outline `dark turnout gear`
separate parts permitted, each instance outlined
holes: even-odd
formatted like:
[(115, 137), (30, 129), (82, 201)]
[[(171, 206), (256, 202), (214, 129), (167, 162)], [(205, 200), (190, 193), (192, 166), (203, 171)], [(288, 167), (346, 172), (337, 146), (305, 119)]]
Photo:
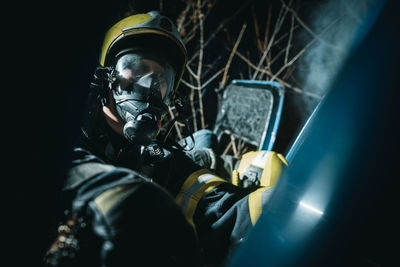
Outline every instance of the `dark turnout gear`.
[[(250, 230), (256, 223), (265, 205), (270, 197), (283, 169), (287, 164), (284, 158), (278, 153), (271, 151), (256, 151), (245, 154), (233, 164), (229, 164), (225, 166), (235, 166), (231, 171), (233, 180), (220, 178), (216, 173), (208, 169), (200, 169), (190, 174), (181, 185), (179, 192), (172, 191), (177, 203), (181, 206), (186, 218), (196, 231), (202, 251), (202, 263), (223, 263), (236, 248), (239, 244), (245, 241)], [(240, 181), (247, 180), (246, 176), (254, 171), (258, 172), (251, 177), (258, 177), (258, 182), (247, 188), (240, 186)]]
[[(171, 159), (168, 163), (169, 172), (162, 172), (168, 177), (164, 183), (168, 193), (154, 182), (131, 170), (107, 164), (85, 150), (76, 149), (74, 154), (78, 156), (74, 162), (74, 166), (69, 172), (65, 192), (71, 194), (73, 217), (82, 218), (92, 234), (80, 235), (81, 243), (85, 244), (89, 239), (97, 244), (88, 248), (83, 247), (77, 255), (93, 255), (95, 249), (100, 260), (113, 258), (115, 253), (127, 256), (140, 253), (143, 248), (152, 248), (152, 242), (157, 242), (156, 246), (163, 246), (172, 242), (173, 246), (169, 245), (163, 256), (175, 266), (189, 263), (189, 266), (223, 263), (247, 237), (250, 230), (255, 224), (262, 211), (262, 207), (268, 200), (286, 162), (279, 154), (269, 151), (260, 151), (247, 153), (236, 163), (237, 169), (233, 170), (240, 178), (248, 169), (259, 168), (261, 176), (259, 185), (246, 188), (239, 186), (196, 164), (184, 153), (178, 150), (171, 153)], [(132, 238), (136, 240), (140, 249), (130, 250)], [(147, 260), (148, 266), (156, 266), (152, 262)], [(110, 264), (105, 266), (120, 266), (118, 260), (115, 265)], [(117, 233), (127, 238), (119, 238)], [(185, 245), (181, 248), (181, 242)]]
[(146, 266), (199, 266), (199, 250), (193, 228), (189, 225), (171, 195), (158, 185), (150, 180), (131, 170), (106, 164), (96, 157), (84, 150), (76, 149), (74, 153), (77, 157), (67, 176), (67, 181), (65, 185), (65, 193), (71, 194), (72, 203), (65, 228), (69, 228), (73, 231), (73, 236), (60, 235), (46, 257), (48, 265), (59, 266), (123, 266), (140, 263)]

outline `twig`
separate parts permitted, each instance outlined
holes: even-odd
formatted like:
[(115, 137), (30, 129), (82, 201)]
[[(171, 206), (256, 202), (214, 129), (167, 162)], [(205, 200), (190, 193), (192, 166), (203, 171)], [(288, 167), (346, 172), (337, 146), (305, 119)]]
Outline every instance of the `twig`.
[[(319, 95), (305, 91), (299, 88), (294, 86), (283, 80), (277, 77), (274, 79), (277, 81), (287, 88), (289, 88), (293, 90), (295, 92), (309, 96), (317, 99), (321, 99), (322, 97)], [(267, 70), (263, 69), (257, 69), (257, 66), (255, 65), (248, 59), (240, 53), (241, 52), (236, 51), (236, 55), (241, 59), (247, 63), (249, 67), (250, 67), (261, 72), (266, 74), (271, 77), (273, 76), (271, 72)]]
[(229, 142), (222, 154), (222, 155), (226, 155), (229, 151), (232, 145), (232, 142)]
[(294, 86), (283, 80), (277, 77), (277, 78), (274, 79), (284, 86), (286, 87), (284, 88), (288, 88), (292, 90), (297, 93), (306, 95), (307, 96), (317, 99), (322, 99), (322, 96), (319, 95), (314, 93), (309, 92)]
[(203, 82), (202, 88), (204, 88), (211, 82), (221, 74), (225, 69), (225, 67), (223, 67), (204, 83)]
[(210, 64), (208, 64), (206, 65), (208, 69), (205, 71), (203, 71), (201, 79), (202, 78), (206, 77), (207, 74), (214, 69), (215, 65), (217, 65), (218, 62), (219, 64), (221, 57), (222, 59), (222, 55), (220, 55), (216, 57), (214, 61)]
[(316, 39), (321, 42), (330, 47), (341, 52), (343, 52), (343, 49), (335, 46), (321, 38), (321, 33), (319, 34), (317, 34), (308, 27), (298, 16), (296, 11), (286, 4), (284, 0), (280, 0), (282, 4), (283, 7), (287, 10), (292, 13), (292, 14), (296, 19), (299, 24)]
[[(248, 63), (248, 78), (250, 78), (252, 76), (251, 69)], [(249, 60), (250, 54), (249, 56), (250, 53), (247, 49), (246, 53), (248, 62), (250, 62), (250, 58)], [(235, 50), (235, 54), (238, 54), (236, 52)]]
[(284, 60), (285, 64), (288, 62), (289, 52), (291, 45), (292, 38), (293, 34), (294, 24), (294, 17), (292, 13), (292, 15), (291, 24), (289, 37), (287, 47), (286, 45), (285, 61)]
[[(199, 24), (194, 21), (194, 26), (190, 31), (188, 34), (189, 37), (188, 37), (183, 40), (185, 44), (189, 43), (196, 35), (197, 30), (199, 26)], [(210, 3), (208, 2), (210, 1), (204, 1), (203, 4), (200, 5), (200, 10), (207, 4), (208, 7), (209, 5), (209, 9), (205, 12), (207, 13), (203, 14), (204, 20), (205, 20), (211, 11), (211, 10), (214, 5)], [(196, 18), (197, 18), (196, 14), (196, 10), (194, 16)], [(190, 22), (186, 25), (184, 26), (186, 26), (190, 24)]]
[(291, 78), (291, 76), (295, 69), (295, 66), (291, 66), (293, 67), (287, 69), (286, 73), (283, 75), (282, 80), (287, 80), (290, 76)]
[(221, 88), (223, 88), (225, 86), (227, 78), (228, 71), (230, 67), (233, 57), (239, 45), (245, 30), (247, 26), (247, 24), (243, 24), (242, 28), (237, 39), (229, 57), (228, 61), (225, 68), (221, 83)]
[[(273, 43), (276, 35), (279, 31), (282, 25), (287, 13), (287, 9), (284, 10), (282, 6), (275, 24), (274, 31), (272, 35), (270, 41), (269, 39), (268, 45), (263, 54), (257, 66), (257, 69), (259, 69), (263, 63), (272, 46)], [(258, 74), (258, 71), (256, 71), (253, 73), (252, 80), (255, 80)]]
[(235, 138), (233, 135), (230, 135), (230, 137), (232, 145), (232, 149), (234, 153), (234, 154), (237, 158), (239, 155), (238, 156), (238, 151), (236, 147)]
[(257, 71), (260, 72), (267, 74), (271, 73), (267, 71), (267, 70), (259, 68), (255, 65), (247, 58), (244, 56), (238, 51), (236, 51), (235, 54), (241, 59), (245, 62), (246, 62), (248, 66)]
[[(272, 80), (276, 79), (276, 77), (280, 75), (280, 73), (288, 67), (292, 65), (310, 46), (315, 43), (318, 39), (314, 38), (302, 49), (302, 50), (287, 63), (282, 66), (274, 75), (271, 79)], [(342, 18), (340, 17), (338, 18), (337, 18), (326, 27), (321, 33), (321, 34), (327, 31), (328, 30)]]
[(177, 28), (178, 32), (180, 32), (181, 34), (182, 27), (186, 19), (186, 16), (189, 11), (191, 7), (191, 2), (189, 1), (187, 1), (187, 5), (185, 9), (182, 11), (178, 17), (177, 22)]
[[(290, 34), (290, 31), (286, 33), (284, 33), (278, 38), (274, 41), (273, 46), (276, 46)], [(293, 31), (298, 29), (300, 27), (297, 25), (295, 25), (293, 29)]]
[[(176, 131), (179, 139), (182, 139), (183, 137), (179, 128), (179, 127), (175, 121), (174, 126)], [(169, 113), (171, 117), (172, 120), (175, 119), (175, 116), (173, 112), (171, 107), (169, 107)]]
[(263, 47), (264, 51), (266, 49), (269, 36), (269, 33), (271, 21), (272, 6), (271, 2), (268, 9), (268, 12), (266, 26), (265, 33)]
[(286, 49), (281, 49), (273, 59), (269, 61), (266, 67), (264, 68), (269, 69), (270, 69), (270, 68), (282, 54), (286, 52)]
[(225, 67), (223, 67), (210, 78), (199, 87), (193, 85), (186, 81), (182, 79), (181, 82), (186, 86), (194, 90), (200, 90), (204, 88), (215, 79), (224, 71)]
[[(201, 73), (202, 69), (203, 56), (204, 52), (204, 30), (203, 19), (203, 15), (201, 12), (200, 5), (201, 1), (199, 0), (198, 1), (198, 11), (200, 30), (200, 44), (199, 57), (197, 71), (196, 79), (200, 82)], [(200, 85), (197, 86), (200, 88)]]
[(198, 90), (198, 87), (197, 87), (182, 79), (181, 80), (182, 84), (183, 84), (188, 87), (194, 90)]
[(186, 68), (192, 76), (196, 79), (198, 78), (197, 75), (198, 74), (195, 74), (193, 70), (192, 70), (188, 64), (187, 63)]
[(257, 46), (258, 49), (261, 54), (264, 51), (263, 46), (260, 39), (260, 35), (258, 21), (255, 13), (254, 6), (253, 4), (252, 9), (252, 14), (254, 27), (255, 35)]
[(199, 88), (198, 92), (199, 104), (200, 118), (202, 129), (205, 129), (205, 125), (204, 114), (202, 99), (202, 93), (201, 78), (200, 80), (202, 69), (203, 60), (204, 48), (204, 26), (203, 22), (204, 16), (201, 11), (201, 0), (198, 0), (197, 3), (199, 24), (200, 30), (200, 49), (198, 65), (196, 79), (197, 83), (197, 87)]
[[(193, 123), (194, 131), (197, 131), (197, 120), (195, 104), (194, 98), (195, 92), (193, 88), (192, 89), (190, 95), (191, 113), (192, 111)], [(188, 77), (192, 80), (191, 82), (193, 83), (193, 78), (192, 76)]]
[[(225, 19), (220, 23), (218, 27), (205, 42), (204, 44), (204, 48), (206, 48), (209, 44), (217, 35), (226, 25), (227, 24), (242, 11), (246, 9), (244, 8), (252, 1), (245, 1), (245, 3), (231, 16)], [(198, 55), (199, 57), (199, 51), (198, 51), (193, 54), (193, 56), (188, 60), (188, 64), (192, 63), (193, 60), (197, 58)]]

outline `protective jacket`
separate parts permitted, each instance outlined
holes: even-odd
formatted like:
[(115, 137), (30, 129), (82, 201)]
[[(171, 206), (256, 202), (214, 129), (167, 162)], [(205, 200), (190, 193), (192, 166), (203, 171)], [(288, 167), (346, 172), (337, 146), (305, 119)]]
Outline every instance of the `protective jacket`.
[[(283, 168), (286, 163), (282, 156), (272, 151), (260, 151), (247, 153), (240, 159), (224, 160), (227, 167), (220, 175), (203, 161), (199, 161), (199, 151), (188, 153), (169, 147), (171, 154), (169, 159), (152, 166), (159, 170), (149, 179), (142, 176), (125, 162), (123, 167), (116, 166), (117, 162), (103, 159), (83, 148), (75, 148), (73, 165), (68, 174), (64, 190), (71, 195), (73, 213), (86, 217), (96, 236), (102, 240), (101, 251), (103, 257), (112, 263), (116, 251), (122, 250), (127, 255), (133, 252), (127, 248), (130, 238), (137, 240), (138, 233), (142, 234), (139, 242), (151, 248), (153, 243), (160, 249), (160, 244), (168, 244), (163, 251), (165, 257), (171, 260), (174, 266), (192, 266), (210, 264), (220, 264), (226, 261), (239, 244), (246, 240), (248, 234), (262, 212), (262, 207), (268, 200)], [(258, 186), (242, 187), (245, 179), (257, 179)], [(230, 172), (231, 176), (223, 175)]]
[(193, 228), (188, 224), (179, 208), (169, 193), (163, 188), (151, 180), (130, 169), (108, 164), (88, 151), (77, 147), (73, 153), (75, 158), (72, 166), (68, 172), (64, 190), (64, 198), (68, 198), (70, 203), (67, 221), (59, 231), (59, 236), (48, 252), (47, 263), (53, 266), (125, 266), (129, 262), (146, 263), (145, 266), (199, 266), (199, 247)]
[(176, 201), (183, 211), (188, 222), (192, 225), (196, 232), (203, 252), (202, 256), (205, 263), (222, 263), (228, 260), (232, 254), (241, 243), (245, 241), (250, 230), (256, 223), (270, 197), (282, 171), (287, 164), (286, 160), (278, 153), (271, 151), (257, 151), (246, 153), (239, 160), (232, 157), (221, 157), (208, 150), (206, 154), (211, 155), (210, 160), (205, 160), (204, 151), (194, 151), (195, 156), (190, 157), (204, 168), (191, 173), (180, 185), (179, 191), (171, 191)]

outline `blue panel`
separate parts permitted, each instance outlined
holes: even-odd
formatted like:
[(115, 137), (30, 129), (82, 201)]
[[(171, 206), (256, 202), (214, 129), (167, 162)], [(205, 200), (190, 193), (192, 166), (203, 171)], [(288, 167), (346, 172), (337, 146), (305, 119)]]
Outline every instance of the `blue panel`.
[[(354, 51), (339, 74), (331, 89), (313, 114), (295, 145), (288, 155), (291, 163), (284, 173), (263, 213), (248, 239), (238, 250), (230, 266), (327, 266), (384, 265), (394, 259), (398, 262), (393, 235), (398, 226), (394, 223), (398, 208), (394, 198), (394, 182), (398, 176), (398, 158), (399, 130), (393, 126), (399, 124), (398, 99), (399, 42), (397, 33), (391, 30), (397, 23), (394, 1), (385, 7), (366, 37)], [(371, 16), (371, 21), (380, 12), (380, 8), (374, 8), (375, 16)], [(386, 2), (380, 1), (380, 7)]]

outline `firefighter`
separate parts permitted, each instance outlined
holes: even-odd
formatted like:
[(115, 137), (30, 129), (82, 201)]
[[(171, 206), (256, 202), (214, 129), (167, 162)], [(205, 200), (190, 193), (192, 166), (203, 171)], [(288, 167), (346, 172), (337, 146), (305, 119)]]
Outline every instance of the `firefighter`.
[[(221, 265), (245, 238), (262, 212), (262, 206), (268, 199), (285, 163), (283, 157), (273, 151), (256, 151), (244, 156), (228, 171), (231, 175), (220, 177), (203, 161), (196, 161), (196, 153), (184, 151), (178, 143), (168, 142), (166, 137), (160, 134), (161, 122), (168, 111), (168, 105), (180, 103), (178, 87), (187, 61), (187, 51), (175, 26), (170, 19), (154, 11), (148, 13), (129, 16), (116, 23), (106, 33), (100, 55), (100, 61), (92, 82), (81, 137), (73, 152), (72, 165), (67, 174), (63, 191), (66, 206), (65, 219), (58, 229), (58, 235), (45, 256), (45, 262), (50, 266), (123, 266), (131, 261), (142, 262), (147, 266), (202, 266), (210, 264)], [(253, 181), (246, 184), (240, 181)]]

